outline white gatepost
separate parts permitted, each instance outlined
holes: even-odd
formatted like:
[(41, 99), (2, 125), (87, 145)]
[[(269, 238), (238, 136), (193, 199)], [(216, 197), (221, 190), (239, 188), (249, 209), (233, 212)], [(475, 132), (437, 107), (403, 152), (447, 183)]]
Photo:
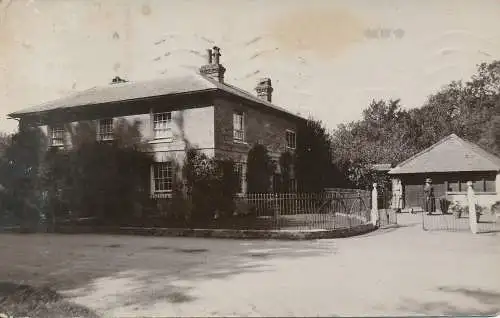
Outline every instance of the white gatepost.
[(471, 231), (473, 234), (477, 234), (478, 232), (477, 216), (475, 195), (474, 191), (472, 187), (472, 181), (468, 181), (467, 184), (468, 189), (467, 190), (467, 198), (469, 214), (469, 223)]
[(372, 202), (371, 217), (372, 223), (374, 226), (378, 226), (379, 222), (378, 205), (378, 198), (377, 187), (377, 183), (373, 183), (372, 196)]

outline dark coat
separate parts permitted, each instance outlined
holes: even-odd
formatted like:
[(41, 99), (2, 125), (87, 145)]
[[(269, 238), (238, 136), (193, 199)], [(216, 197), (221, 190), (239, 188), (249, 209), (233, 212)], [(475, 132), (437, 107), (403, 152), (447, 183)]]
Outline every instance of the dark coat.
[(434, 188), (430, 184), (426, 184), (424, 187), (424, 208), (426, 212), (435, 212), (436, 208), (434, 192)]

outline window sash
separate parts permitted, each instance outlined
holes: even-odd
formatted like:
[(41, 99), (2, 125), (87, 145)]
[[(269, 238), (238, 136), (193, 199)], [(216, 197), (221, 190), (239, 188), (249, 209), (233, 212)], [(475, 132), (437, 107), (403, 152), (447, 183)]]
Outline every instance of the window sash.
[(235, 112), (233, 115), (233, 136), (234, 140), (240, 141), (244, 141), (245, 137), (244, 130), (244, 114), (239, 112)]
[(103, 119), (99, 120), (98, 125), (98, 139), (101, 140), (109, 140), (113, 139), (113, 120), (112, 118), (110, 119)]
[(173, 167), (172, 162), (164, 162), (160, 163), (155, 163), (153, 166), (153, 178), (154, 192), (168, 192), (172, 191), (173, 179)]
[(164, 138), (171, 137), (171, 128), (172, 116), (171, 112), (167, 112), (165, 113), (157, 113), (153, 114), (153, 125), (154, 137), (157, 138)]
[(291, 131), (287, 131), (286, 134), (286, 147), (290, 149), (296, 149), (296, 137), (295, 132)]
[(64, 143), (65, 131), (64, 126), (53, 126), (55, 127), (50, 127), (50, 142), (52, 146), (60, 146), (64, 145)]

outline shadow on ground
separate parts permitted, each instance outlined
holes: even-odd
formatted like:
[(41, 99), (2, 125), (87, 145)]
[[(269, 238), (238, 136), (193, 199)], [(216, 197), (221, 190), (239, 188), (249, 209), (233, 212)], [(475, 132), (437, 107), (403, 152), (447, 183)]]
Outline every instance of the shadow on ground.
[[(213, 239), (115, 236), (107, 235), (1, 234), (0, 251), (5, 257), (5, 263), (11, 265), (0, 268), (0, 277), (8, 277), (8, 281), (4, 282), (2, 296), (12, 300), (17, 289), (7, 286), (21, 286), (17, 283), (28, 284), (33, 289), (45, 287), (49, 290), (59, 292), (57, 302), (69, 306), (67, 300), (76, 297), (89, 297), (85, 303), (107, 303), (99, 300), (112, 296), (112, 303), (124, 306), (147, 306), (160, 300), (172, 303), (182, 303), (194, 301), (195, 297), (190, 295), (197, 281), (227, 278), (231, 276), (252, 272), (272, 271), (273, 267), (264, 263), (277, 258), (294, 258), (334, 253), (333, 244), (329, 241), (245, 241)], [(55, 303), (43, 298), (33, 298), (28, 303), (33, 304), (38, 303), (42, 309), (44, 303)], [(98, 310), (107, 311), (106, 307)]]
[[(482, 309), (472, 308), (467, 308), (455, 306), (443, 301), (427, 302), (424, 303), (406, 299), (404, 301), (404, 305), (399, 308), (402, 310), (409, 311), (421, 314), (429, 315), (440, 314), (438, 315), (457, 316), (463, 316), (476, 315), (487, 316), (498, 315), (500, 312), (500, 293), (478, 289), (439, 287), (438, 291), (449, 293), (459, 294), (466, 297), (469, 297), (481, 304)], [(483, 309), (486, 307), (490, 307), (487, 309)]]
[(95, 312), (85, 307), (68, 302), (57, 292), (47, 287), (34, 287), (32, 286), (7, 282), (0, 282), (0, 313), (10, 316), (21, 317), (50, 317), (58, 318), (75, 317), (90, 318), (99, 317)]

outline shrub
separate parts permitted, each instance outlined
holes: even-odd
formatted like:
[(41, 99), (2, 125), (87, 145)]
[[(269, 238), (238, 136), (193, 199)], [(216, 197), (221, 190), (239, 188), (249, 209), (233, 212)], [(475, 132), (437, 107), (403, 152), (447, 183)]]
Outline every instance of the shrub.
[(500, 201), (496, 201), (491, 207), (490, 210), (492, 214), (500, 214)]
[(259, 144), (255, 144), (250, 150), (248, 154), (247, 165), (247, 187), (249, 193), (265, 193), (269, 192), (271, 185), (271, 178), (275, 170), (275, 166), (271, 159), (265, 146)]
[(197, 223), (202, 222), (206, 222), (214, 218), (224, 218), (232, 215), (234, 211), (234, 206), (233, 197), (237, 190), (238, 181), (233, 162), (229, 160), (225, 160), (217, 161), (193, 149), (189, 149), (185, 161), (183, 168), (183, 175), (186, 181), (185, 191), (192, 200), (192, 205), (190, 211), (190, 220)]

